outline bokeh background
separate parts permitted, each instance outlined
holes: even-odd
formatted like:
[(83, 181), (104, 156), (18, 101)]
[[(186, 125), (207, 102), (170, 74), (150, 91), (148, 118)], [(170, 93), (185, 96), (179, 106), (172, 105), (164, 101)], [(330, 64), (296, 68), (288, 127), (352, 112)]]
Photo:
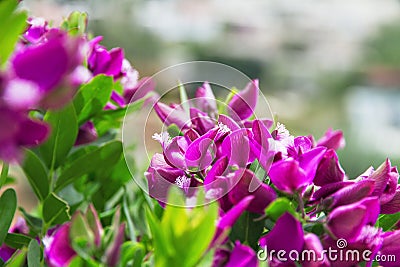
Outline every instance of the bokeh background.
[(370, 166), (378, 167), (388, 156), (394, 165), (400, 165), (400, 1), (396, 0), (231, 0), (88, 0), (67, 1), (63, 0), (23, 0), (23, 6), (33, 14), (53, 21), (57, 24), (73, 10), (86, 11), (89, 15), (89, 31), (96, 35), (104, 35), (103, 44), (109, 47), (123, 47), (127, 57), (143, 76), (149, 76), (170, 65), (193, 60), (210, 60), (227, 64), (240, 70), (252, 78), (260, 78), (260, 86), (277, 118), (295, 135), (313, 135), (318, 139), (328, 128), (343, 129), (348, 144), (339, 153), (342, 165), (350, 178), (355, 178)]

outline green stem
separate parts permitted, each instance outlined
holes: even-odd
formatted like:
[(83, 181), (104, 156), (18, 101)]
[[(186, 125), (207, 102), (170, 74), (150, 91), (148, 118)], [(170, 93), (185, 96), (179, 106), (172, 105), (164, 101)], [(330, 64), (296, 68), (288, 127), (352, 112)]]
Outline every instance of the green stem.
[(6, 182), (6, 180), (8, 176), (9, 168), (9, 164), (5, 162), (3, 162), (2, 171), (1, 170), (0, 181), (0, 190), (1, 188)]
[(305, 220), (305, 213), (304, 206), (304, 202), (300, 192), (299, 192), (296, 194), (298, 199), (296, 200), (298, 200), (299, 208), (301, 212), (303, 220), (304, 218)]

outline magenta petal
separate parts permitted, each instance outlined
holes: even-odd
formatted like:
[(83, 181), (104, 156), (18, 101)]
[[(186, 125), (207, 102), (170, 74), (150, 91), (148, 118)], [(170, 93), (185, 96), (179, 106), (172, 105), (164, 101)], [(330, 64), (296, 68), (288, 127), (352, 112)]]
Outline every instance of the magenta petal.
[(220, 114), (218, 118), (218, 122), (224, 124), (222, 125), (226, 125), (232, 132), (240, 129), (241, 128), (237, 122), (236, 122), (231, 118), (223, 114)]
[(231, 177), (231, 181), (238, 181), (237, 183), (228, 194), (230, 201), (235, 205), (239, 203), (244, 198), (250, 195), (254, 196), (254, 198), (251, 202), (247, 209), (247, 210), (251, 212), (263, 214), (265, 209), (272, 201), (276, 199), (276, 194), (274, 190), (269, 186), (261, 182), (254, 174), (254, 173), (247, 169), (240, 169), (235, 172), (233, 177)]
[(180, 130), (190, 125), (190, 121), (189, 114), (187, 114), (184, 110), (179, 108), (180, 107), (173, 108), (160, 102), (157, 102), (154, 106), (155, 111), (159, 117), (167, 126), (172, 124), (176, 124)]
[(247, 208), (251, 202), (254, 198), (255, 197), (251, 195), (246, 197), (245, 197), (239, 202), (231, 209), (225, 214), (221, 217), (218, 223), (218, 228), (223, 229), (229, 228), (233, 226), (236, 221)]
[(149, 92), (154, 90), (156, 85), (155, 81), (150, 77), (143, 77), (142, 79), (138, 81), (138, 82), (134, 88), (129, 88), (125, 89), (123, 94), (125, 101), (125, 103), (132, 103), (146, 96)]
[(229, 160), (228, 157), (224, 156), (220, 158), (213, 164), (212, 168), (208, 171), (208, 172), (204, 180), (204, 184), (208, 190), (208, 185), (210, 185), (215, 180), (217, 176), (222, 176), (227, 169)]
[(258, 261), (257, 257), (255, 253), (250, 247), (243, 245), (238, 241), (237, 241), (233, 250), (230, 255), (229, 260), (225, 267), (254, 267), (258, 266)]
[(302, 261), (302, 266), (305, 267), (328, 267), (331, 265), (330, 264), (324, 251), (323, 252), (324, 249), (318, 236), (314, 234), (310, 233), (309, 233), (304, 236), (304, 250), (306, 250), (309, 252), (313, 251), (314, 252), (316, 256), (316, 260), (315, 261), (311, 260)]
[[(285, 212), (277, 221), (273, 229), (260, 239), (260, 246), (264, 247), (265, 245), (269, 251), (275, 250), (276, 251), (283, 250), (287, 253), (294, 251), (301, 252), (303, 248), (304, 244), (304, 234), (301, 223), (289, 213)], [(287, 241), (290, 240), (290, 242)]]
[(115, 76), (116, 76), (121, 73), (123, 58), (124, 60), (124, 53), (122, 49), (120, 48), (114, 48), (109, 51), (110, 56), (110, 61), (108, 65), (107, 69), (105, 72), (106, 75)]
[(40, 144), (44, 142), (48, 136), (50, 132), (50, 129), (48, 125), (40, 121), (30, 120), (31, 119), (27, 119), (20, 123), (20, 130), (16, 138), (17, 138), (19, 144), (23, 146), (35, 146)]
[(381, 260), (380, 265), (384, 267), (398, 267), (398, 259), (400, 259), (400, 230), (386, 233), (383, 239), (382, 247), (379, 253), (380, 255), (385, 256), (389, 259), (389, 256), (393, 258), (393, 256), (395, 257), (395, 261), (382, 261)]
[(240, 129), (233, 132), (226, 137), (222, 143), (221, 147), (222, 155), (226, 156), (230, 159), (229, 164), (231, 166), (235, 165), (239, 167), (246, 167), (247, 164), (252, 161), (250, 157), (250, 146), (249, 141), (248, 134), (246, 129)]
[(187, 130), (184, 134), (185, 137), (188, 141), (192, 142), (200, 137), (199, 133), (195, 130), (191, 128)]
[(117, 234), (114, 238), (112, 245), (106, 253), (107, 261), (107, 266), (113, 267), (117, 266), (119, 262), (121, 251), (121, 247), (124, 240), (125, 223), (123, 223), (119, 225), (119, 226)]
[(45, 251), (46, 257), (49, 264), (54, 267), (61, 267), (68, 266), (68, 263), (77, 255), (70, 245), (71, 241), (69, 236), (70, 222), (61, 226), (51, 238), (50, 244), (46, 245)]
[(241, 215), (247, 208), (251, 202), (254, 198), (254, 196), (248, 196), (244, 198), (238, 203), (238, 204), (234, 206), (227, 212), (221, 217), (217, 224), (217, 229), (210, 247), (213, 247), (214, 243), (220, 239), (221, 235), (225, 233), (223, 232), (231, 228), (235, 223)]
[(307, 181), (313, 180), (315, 176), (318, 166), (321, 160), (325, 153), (326, 149), (321, 147), (318, 147), (308, 151), (300, 156), (298, 160), (301, 168), (303, 169), (307, 178)]
[(400, 212), (400, 190), (397, 190), (393, 198), (388, 202), (382, 205), (381, 206), (381, 213), (384, 214), (392, 214)]
[(190, 108), (190, 116), (192, 123), (192, 124), (195, 128), (200, 134), (203, 134), (207, 132), (211, 129), (215, 127), (216, 125), (215, 121), (212, 119), (205, 113), (195, 108)]
[(94, 141), (98, 138), (98, 135), (95, 127), (93, 123), (94, 122), (89, 121), (85, 123), (79, 128), (79, 129), (77, 138), (75, 144), (76, 146), (90, 143)]
[(359, 202), (358, 201), (358, 205), (363, 206), (365, 206), (367, 211), (367, 215), (365, 223), (371, 225), (375, 225), (380, 213), (380, 208), (379, 199), (376, 197), (369, 197), (365, 198)]
[(32, 46), (17, 54), (12, 61), (12, 63), (15, 73), (19, 78), (32, 81), (39, 85), (42, 90), (46, 92), (50, 90), (60, 82), (63, 76), (67, 72), (69, 61), (68, 54), (63, 44), (63, 38), (54, 38), (38, 46)]
[(374, 182), (369, 180), (363, 180), (365, 181), (360, 181), (347, 186), (341, 189), (336, 192), (331, 196), (324, 200), (328, 208), (334, 208), (339, 206), (351, 204), (360, 200), (370, 195), (373, 190)]
[(327, 184), (339, 182), (343, 181), (345, 175), (344, 171), (340, 165), (337, 154), (334, 149), (330, 149), (325, 152), (319, 164), (313, 181), (315, 185), (319, 186), (323, 186)]
[(344, 181), (340, 182), (327, 184), (321, 187), (321, 188), (314, 192), (314, 193), (311, 200), (313, 201), (317, 201), (321, 199), (325, 198), (343, 188), (354, 183), (353, 181)]
[(244, 120), (250, 117), (253, 113), (255, 109), (258, 99), (259, 88), (258, 85), (258, 80), (254, 80), (249, 82), (245, 88), (234, 96), (228, 104), (228, 115), (232, 117), (233, 119), (238, 120)]
[(272, 137), (270, 133), (262, 121), (258, 120), (254, 120), (252, 126), (252, 130), (254, 137), (255, 140), (263, 147), (267, 147), (268, 145), (268, 139)]
[(269, 176), (272, 182), (279, 190), (284, 191), (288, 193), (292, 193), (311, 183), (312, 178), (307, 177), (305, 172), (300, 167), (298, 161), (291, 159), (287, 159), (289, 160), (280, 161), (272, 165), (269, 171)]
[[(261, 122), (262, 122), (267, 129), (271, 128), (274, 123), (274, 121), (273, 120), (264, 118), (265, 119), (257, 119)], [(243, 122), (245, 128), (252, 128), (253, 124), (253, 121), (249, 121), (247, 120)]]
[(195, 97), (196, 97), (195, 101), (198, 108), (204, 112), (210, 114), (216, 113), (217, 111), (217, 105), (215, 97), (210, 86), (208, 82), (204, 82), (202, 86), (197, 89)]
[(366, 178), (375, 181), (374, 190), (371, 195), (378, 196), (382, 204), (389, 202), (395, 196), (398, 180), (399, 175), (396, 168), (393, 169), (391, 166), (391, 162), (388, 158), (379, 168)]
[(180, 137), (175, 137), (169, 145), (164, 148), (164, 156), (166, 161), (171, 165), (180, 169), (185, 169), (186, 167), (184, 153), (178, 143), (178, 138)]
[(327, 149), (332, 149), (336, 150), (345, 146), (345, 141), (343, 136), (343, 132), (338, 130), (334, 131), (331, 129), (329, 129), (324, 135), (322, 138), (317, 141), (317, 146), (323, 146), (329, 148)]
[(216, 151), (216, 147), (214, 142), (214, 138), (217, 133), (217, 129), (213, 129), (206, 134), (197, 139), (189, 145), (185, 154), (186, 165), (189, 170), (196, 172), (200, 170), (204, 170), (206, 168), (211, 165), (215, 158)]
[(2, 100), (10, 107), (15, 110), (27, 110), (35, 107), (43, 96), (38, 85), (31, 81), (19, 79), (12, 79), (7, 83), (2, 96)]
[(365, 206), (358, 206), (353, 204), (339, 207), (335, 209), (330, 213), (328, 217), (328, 221), (327, 225), (330, 231), (338, 238), (344, 238), (346, 241), (351, 242), (355, 240), (361, 232), (362, 228), (364, 227), (367, 216), (367, 210)]

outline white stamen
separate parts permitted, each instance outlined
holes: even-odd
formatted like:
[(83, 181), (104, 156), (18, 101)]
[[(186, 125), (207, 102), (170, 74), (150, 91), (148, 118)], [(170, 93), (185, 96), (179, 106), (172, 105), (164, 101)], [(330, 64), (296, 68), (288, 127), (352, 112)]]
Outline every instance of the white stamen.
[(156, 141), (157, 141), (164, 147), (169, 145), (172, 141), (172, 140), (168, 132), (163, 132), (161, 133), (157, 133), (153, 134), (152, 138)]

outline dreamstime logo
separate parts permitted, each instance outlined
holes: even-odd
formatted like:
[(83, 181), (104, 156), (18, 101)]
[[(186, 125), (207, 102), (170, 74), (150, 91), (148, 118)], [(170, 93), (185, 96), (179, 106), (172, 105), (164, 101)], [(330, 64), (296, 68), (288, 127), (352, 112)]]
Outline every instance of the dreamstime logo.
[(338, 239), (336, 242), (336, 248), (329, 247), (328, 249), (324, 249), (318, 253), (314, 250), (308, 250), (306, 249), (299, 252), (296, 250), (287, 251), (283, 250), (268, 250), (267, 246), (265, 246), (258, 251), (257, 256), (260, 261), (270, 261), (277, 260), (281, 262), (293, 261), (302, 262), (327, 262), (325, 261), (334, 262), (338, 261), (341, 262), (370, 262), (371, 260), (379, 262), (396, 262), (396, 255), (387, 255), (379, 254), (372, 258), (374, 253), (370, 250), (365, 250), (361, 251), (354, 249), (347, 248), (348, 244), (346, 239)]
[[(155, 103), (164, 101), (163, 97), (175, 90), (179, 92), (179, 85), (189, 88), (201, 87), (204, 82), (208, 82), (217, 97), (213, 100), (218, 103), (218, 107), (226, 110), (231, 117), (240, 117), (225, 103), (217, 100), (223, 94), (228, 95), (232, 93), (232, 89), (241, 90), (253, 82), (248, 76), (234, 68), (220, 63), (204, 61), (196, 61), (175, 65), (162, 70), (151, 77), (151, 81), (156, 84), (156, 89), (160, 96), (153, 100), (153, 105), (146, 105), (138, 111), (132, 112), (136, 105), (130, 105), (127, 110), (123, 125), (122, 140), (126, 162), (135, 182), (146, 192), (160, 201), (166, 202), (165, 195), (162, 191), (159, 195), (150, 194), (147, 181), (142, 172), (135, 173), (137, 166), (144, 166), (148, 165), (154, 152), (155, 142), (148, 137), (153, 137), (163, 143), (163, 148), (172, 141), (167, 130), (171, 121), (178, 122), (178, 127), (180, 131), (195, 120), (202, 120), (203, 113), (193, 114), (191, 107), (198, 107), (198, 102), (207, 101), (207, 97), (183, 99), (180, 105), (175, 105), (169, 114), (163, 114), (165, 123), (161, 126), (157, 126), (158, 120), (155, 115)], [(207, 172), (210, 164), (216, 160), (217, 147), (212, 138), (202, 140), (200, 147), (208, 146), (196, 156), (204, 160), (196, 167), (197, 158), (185, 157), (186, 166), (176, 168), (185, 171), (185, 176), (178, 177), (177, 181), (172, 182), (164, 178), (158, 186), (163, 191), (173, 186), (182, 188), (186, 186), (187, 196), (203, 186), (187, 187), (189, 177), (196, 172)], [(273, 121), (273, 115), (267, 100), (256, 85), (258, 93), (258, 109), (253, 111), (254, 118), (266, 118)], [(210, 202), (224, 196), (234, 187), (235, 183), (231, 183), (227, 186), (208, 190), (207, 195), (215, 195), (206, 201)], [(218, 130), (217, 135), (228, 130), (225, 123), (218, 117), (218, 113), (204, 121), (213, 124)], [(250, 158), (250, 147), (240, 152), (242, 158)], [(135, 94), (142, 95), (146, 90), (146, 84), (137, 90)], [(251, 182), (249, 186), (249, 192), (254, 191), (256, 182)], [(164, 155), (169, 163), (174, 160), (169, 155)], [(238, 153), (235, 149), (231, 147), (231, 153)], [(188, 94), (193, 96), (193, 89)], [(178, 203), (168, 203), (172, 205), (178, 205)], [(138, 134), (144, 138), (137, 138)], [(265, 140), (261, 142), (269, 142)]]

